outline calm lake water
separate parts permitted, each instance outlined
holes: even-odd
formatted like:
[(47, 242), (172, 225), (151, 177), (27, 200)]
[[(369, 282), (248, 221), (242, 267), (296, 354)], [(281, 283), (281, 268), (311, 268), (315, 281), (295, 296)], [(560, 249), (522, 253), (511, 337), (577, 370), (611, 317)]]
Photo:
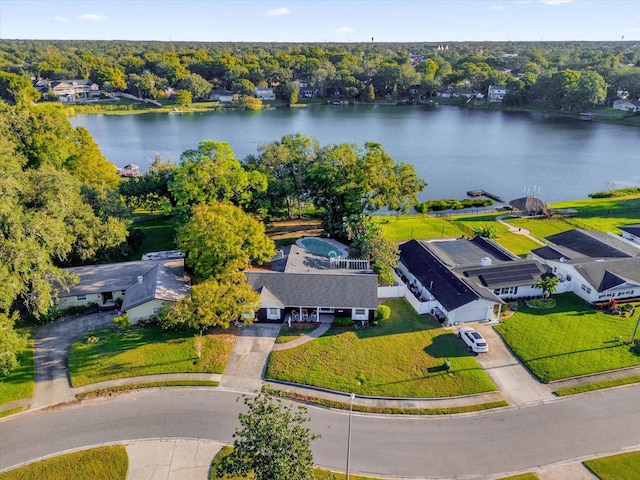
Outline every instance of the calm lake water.
[(135, 162), (145, 171), (156, 154), (178, 161), (182, 152), (196, 147), (201, 140), (209, 139), (229, 142), (239, 160), (256, 153), (260, 143), (276, 141), (286, 134), (300, 132), (316, 139), (323, 145), (347, 142), (363, 147), (366, 141), (378, 141), (395, 160), (413, 164), (419, 175), (428, 182), (428, 186), (420, 196), (421, 200), (449, 198), (464, 198), (468, 190), (483, 189), (509, 200), (534, 193), (546, 202), (586, 198), (588, 193), (609, 188), (640, 185), (640, 132), (638, 128), (554, 118), (536, 114), (470, 110), (447, 106), (422, 107), (354, 106), (314, 106), (309, 108), (268, 110), (260, 112), (235, 110), (177, 115), (154, 113), (135, 115), (85, 115), (71, 118), (71, 123), (89, 130), (107, 158), (118, 167)]

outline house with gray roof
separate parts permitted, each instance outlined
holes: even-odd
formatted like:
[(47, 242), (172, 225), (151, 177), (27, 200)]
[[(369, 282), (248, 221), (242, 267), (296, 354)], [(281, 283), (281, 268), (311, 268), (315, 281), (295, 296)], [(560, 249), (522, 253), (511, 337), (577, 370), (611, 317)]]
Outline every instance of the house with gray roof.
[(58, 307), (64, 309), (75, 306), (87, 306), (95, 303), (100, 309), (111, 309), (121, 302), (120, 310), (129, 314), (130, 321), (135, 324), (138, 320), (152, 316), (160, 310), (165, 303), (178, 301), (188, 294), (190, 289), (190, 280), (184, 272), (184, 258), (175, 258), (162, 261), (139, 261), (87, 266), (73, 267), (65, 269), (66, 272), (76, 275), (79, 281), (67, 291), (59, 293)]
[(331, 262), (330, 258), (319, 255), (296, 245), (291, 245), (265, 269), (245, 270), (247, 281), (260, 296), (260, 308), (256, 315), (257, 321), (265, 322), (304, 321), (320, 321), (321, 316), (338, 316), (349, 317), (355, 320), (364, 321), (373, 319), (378, 305), (377, 292), (377, 276), (371, 269), (351, 268), (336, 268), (336, 264)]
[(640, 298), (640, 245), (637, 246), (614, 235), (580, 229), (575, 229), (546, 237), (548, 245), (532, 251), (530, 257), (538, 260), (548, 266), (561, 281), (558, 292), (572, 292), (590, 303), (606, 302), (610, 299), (625, 300)]
[(482, 237), (476, 237), (472, 239), (455, 239), (428, 241), (411, 240), (400, 245), (400, 260), (398, 268), (407, 280), (410, 292), (419, 302), (418, 313), (433, 313), (448, 325), (465, 322), (490, 320), (498, 316), (502, 305), (509, 299), (540, 296), (542, 291), (535, 283), (547, 272), (539, 261), (521, 259), (493, 242)]

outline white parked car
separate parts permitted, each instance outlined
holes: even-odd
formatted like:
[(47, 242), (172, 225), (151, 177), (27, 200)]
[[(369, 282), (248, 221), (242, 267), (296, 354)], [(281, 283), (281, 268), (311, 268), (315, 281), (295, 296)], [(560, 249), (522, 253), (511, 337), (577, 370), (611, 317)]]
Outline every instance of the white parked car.
[(488, 352), (488, 345), (486, 341), (482, 335), (474, 329), (470, 327), (461, 327), (458, 332), (458, 337), (462, 339), (467, 346), (468, 350), (473, 353), (484, 353)]

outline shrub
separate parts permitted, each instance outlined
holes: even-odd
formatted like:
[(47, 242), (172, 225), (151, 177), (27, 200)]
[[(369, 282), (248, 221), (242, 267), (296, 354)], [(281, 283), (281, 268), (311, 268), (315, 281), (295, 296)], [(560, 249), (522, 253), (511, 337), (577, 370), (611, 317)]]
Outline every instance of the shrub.
[(114, 317), (113, 322), (118, 328), (122, 330), (126, 330), (130, 328), (131, 324), (130, 320), (129, 319), (128, 313), (124, 313), (124, 314)]
[(638, 354), (640, 354), (640, 340), (636, 340), (638, 339), (634, 340), (634, 345), (633, 350)]
[(379, 305), (377, 308), (376, 317), (376, 321), (384, 321), (389, 319), (391, 314), (391, 308), (386, 305)]
[(333, 321), (333, 325), (336, 326), (348, 326), (352, 323), (352, 319), (348, 317), (335, 317)]

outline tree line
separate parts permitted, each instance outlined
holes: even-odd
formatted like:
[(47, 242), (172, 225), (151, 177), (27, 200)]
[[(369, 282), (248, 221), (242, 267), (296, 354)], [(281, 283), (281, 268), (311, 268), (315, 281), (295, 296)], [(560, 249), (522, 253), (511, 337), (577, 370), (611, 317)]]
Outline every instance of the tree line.
[[(252, 96), (256, 86), (271, 86), (280, 100), (289, 101), (297, 97), (302, 80), (322, 98), (337, 97), (369, 102), (376, 98), (407, 96), (411, 86), (415, 96), (427, 97), (446, 86), (463, 87), (485, 93), (489, 85), (507, 85), (509, 92), (504, 102), (512, 107), (538, 101), (553, 109), (578, 110), (602, 102), (606, 96), (614, 96), (619, 90), (628, 92), (632, 99), (640, 98), (640, 47), (634, 42), (474, 42), (443, 44), (408, 43), (298, 44), (96, 41), (1, 40), (0, 45), (0, 70), (25, 79), (36, 78), (57, 79), (90, 78), (107, 91), (126, 91), (140, 97), (156, 99), (164, 97), (172, 89), (187, 92), (194, 99), (207, 99), (212, 89), (225, 89), (242, 96)], [(0, 96), (7, 92), (0, 77)]]

